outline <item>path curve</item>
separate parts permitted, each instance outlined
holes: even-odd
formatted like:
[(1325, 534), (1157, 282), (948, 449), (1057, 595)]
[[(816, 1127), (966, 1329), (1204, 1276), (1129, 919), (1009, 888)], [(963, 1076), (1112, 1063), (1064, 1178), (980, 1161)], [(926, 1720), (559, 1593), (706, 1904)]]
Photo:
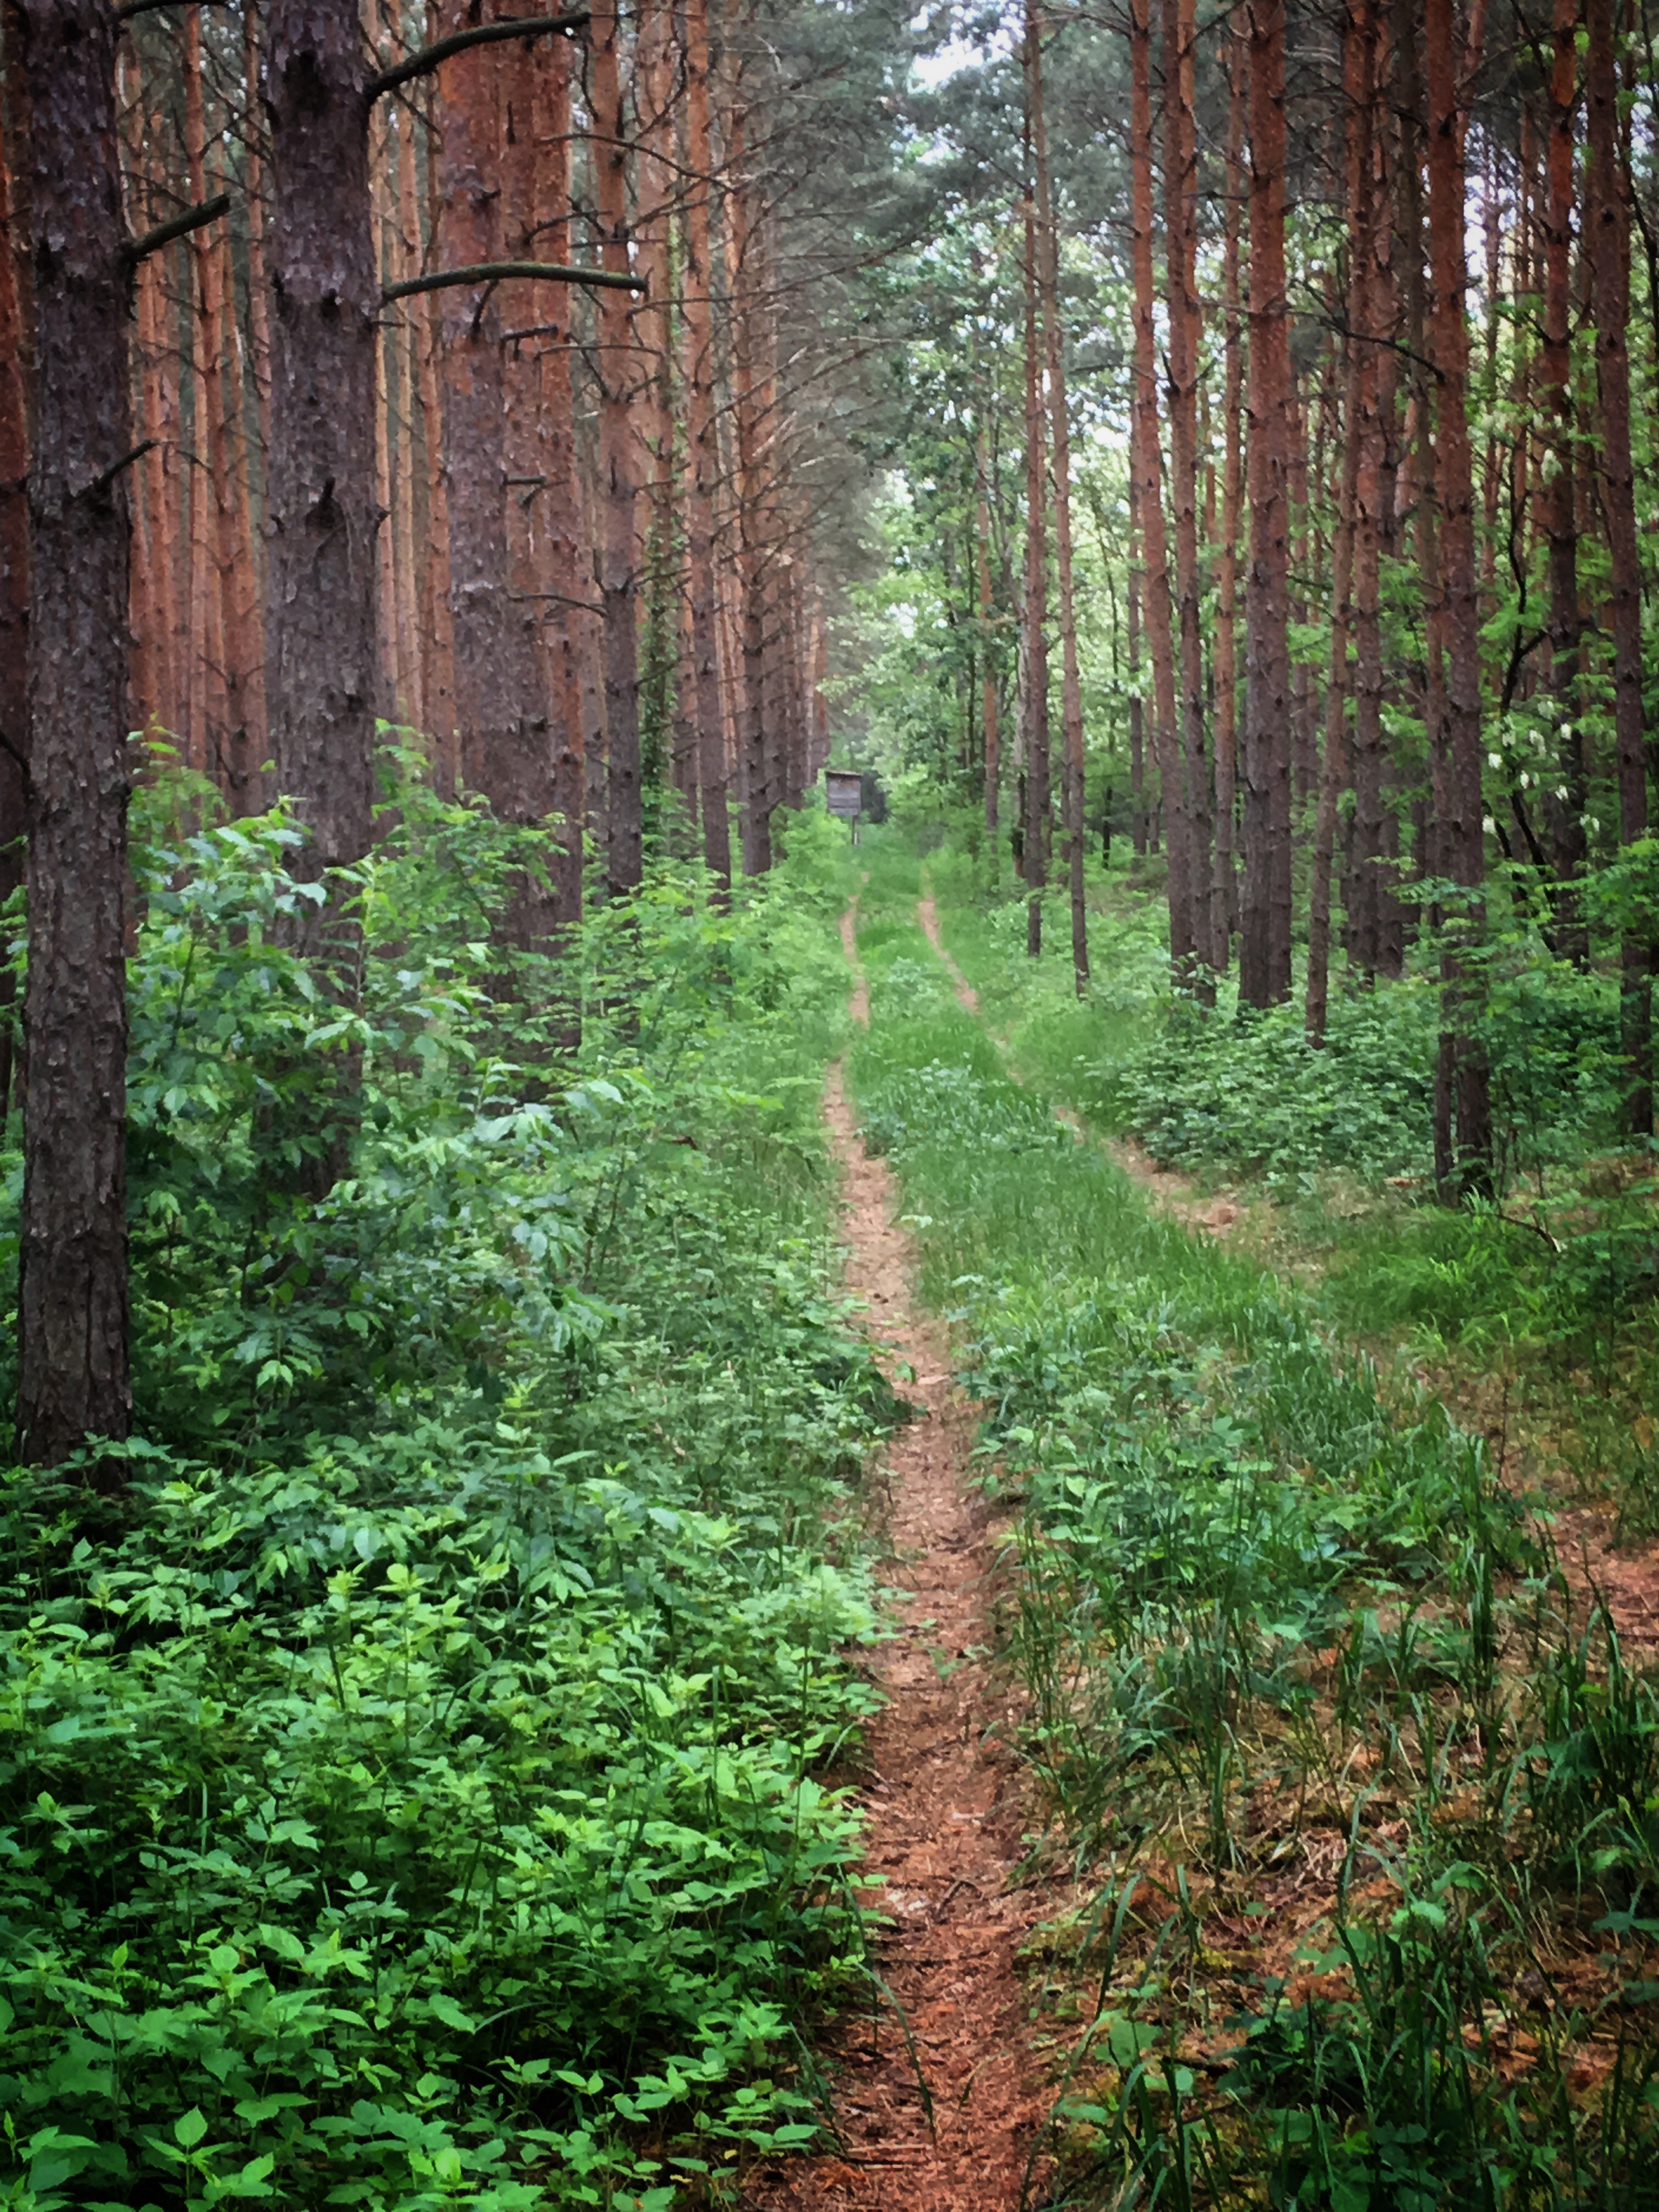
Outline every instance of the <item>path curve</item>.
[[(744, 2199), (755, 2211), (1015, 2212), (1031, 2143), (1048, 2104), (1028, 2045), (1028, 2003), (1015, 1960), (1018, 1944), (1044, 1909), (1038, 1893), (1007, 1890), (1026, 1826), (1012, 1705), (989, 1668), (988, 1580), (995, 1553), (987, 1509), (966, 1485), (977, 1416), (951, 1382), (948, 1331), (912, 1299), (914, 1244), (898, 1218), (898, 1186), (885, 1162), (865, 1152), (838, 1061), (827, 1082), (824, 1115), (842, 1178), (847, 1288), (866, 1304), (884, 1367), (921, 1414), (892, 1437), (886, 1454), (892, 1559), (888, 1573), (900, 1626), (874, 1663), (887, 1702), (866, 1732), (865, 1869), (883, 1881), (868, 1899), (890, 1923), (878, 1944), (878, 1969), (893, 2000), (842, 2019), (821, 2052), (836, 2090), (842, 2150), (756, 2170)], [(868, 1023), (867, 995), (860, 975), (852, 1000), (854, 1019)], [(841, 925), (856, 976), (855, 908)], [(918, 2061), (932, 2101), (932, 2128), (917, 2079)]]

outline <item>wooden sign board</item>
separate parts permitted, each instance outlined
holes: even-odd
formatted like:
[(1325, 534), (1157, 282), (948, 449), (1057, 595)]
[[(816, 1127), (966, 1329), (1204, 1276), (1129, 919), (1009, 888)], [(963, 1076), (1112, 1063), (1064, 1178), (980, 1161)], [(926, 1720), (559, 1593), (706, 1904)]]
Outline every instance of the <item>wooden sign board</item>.
[(829, 811), (834, 816), (856, 823), (862, 813), (862, 776), (860, 771), (825, 769), (826, 797)]

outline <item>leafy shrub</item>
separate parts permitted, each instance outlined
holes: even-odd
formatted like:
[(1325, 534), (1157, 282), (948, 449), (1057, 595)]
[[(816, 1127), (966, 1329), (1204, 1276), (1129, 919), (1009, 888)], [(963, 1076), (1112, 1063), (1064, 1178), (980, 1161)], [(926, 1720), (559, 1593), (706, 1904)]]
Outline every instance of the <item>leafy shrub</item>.
[[(872, 1702), (843, 1650), (877, 1633), (853, 1490), (872, 1440), (901, 1409), (834, 1297), (816, 1094), (845, 988), (826, 915), (844, 894), (844, 858), (808, 824), (766, 891), (728, 916), (712, 912), (696, 874), (659, 871), (629, 913), (600, 911), (550, 969), (511, 963), (489, 926), (524, 839), (404, 778), (384, 839), (352, 886), (365, 949), (362, 1006), (343, 1012), (289, 942), (284, 818), (212, 829), (154, 793), (137, 869), (148, 901), (131, 970), (134, 1297), (139, 1421), (128, 1492), (105, 1513), (70, 1484), (14, 1471), (0, 1492), (0, 2080), (18, 2212), (262, 2197), (287, 2204), (508, 2208), (672, 2200), (671, 2172), (814, 2133), (796, 2023), (836, 1987), (858, 1944), (853, 1806), (822, 1778)], [(319, 1201), (293, 1168), (339, 1102), (346, 1054), (358, 1063), (349, 1170)], [(576, 1059), (551, 1053), (575, 1005), (587, 1013)], [(531, 1006), (503, 1012), (507, 972)]]

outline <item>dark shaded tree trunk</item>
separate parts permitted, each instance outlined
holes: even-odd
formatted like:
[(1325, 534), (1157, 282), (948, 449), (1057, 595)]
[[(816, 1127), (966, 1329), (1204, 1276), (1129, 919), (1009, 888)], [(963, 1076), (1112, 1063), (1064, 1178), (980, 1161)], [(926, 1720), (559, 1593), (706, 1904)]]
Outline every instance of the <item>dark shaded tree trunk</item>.
[(1163, 500), (1163, 471), (1158, 427), (1156, 337), (1154, 322), (1152, 146), (1149, 0), (1130, 0), (1132, 215), (1134, 309), (1134, 356), (1132, 468), (1141, 535), (1144, 619), (1153, 675), (1152, 741), (1159, 771), (1159, 813), (1166, 853), (1170, 959), (1177, 973), (1189, 973), (1196, 952), (1198, 921), (1189, 828), (1182, 811), (1167, 540)]
[(1237, 607), (1238, 541), (1242, 502), (1242, 417), (1243, 374), (1239, 289), (1240, 238), (1245, 185), (1243, 172), (1245, 48), (1236, 25), (1225, 46), (1229, 96), (1225, 163), (1223, 264), (1224, 368), (1221, 536), (1218, 564), (1216, 629), (1213, 646), (1215, 814), (1214, 858), (1211, 927), (1217, 968), (1224, 971), (1230, 960), (1238, 903), (1234, 850), (1237, 757)]
[[(27, 102), (20, 52), (27, 37), (19, 21), (9, 9), (0, 24), (4, 44), (3, 68), (0, 74), (0, 907), (14, 892), (24, 877), (26, 790), (23, 769), (27, 742), (28, 517), (28, 409), (27, 380), (30, 344)], [(15, 988), (9, 967), (0, 976), (0, 1133), (9, 1112), (15, 1063)]]
[(371, 233), (368, 119), (359, 11), (355, 0), (270, 0), (262, 86), (270, 131), (271, 198), (266, 250), (270, 293), (271, 398), (268, 484), (267, 690), (276, 790), (297, 801), (308, 842), (292, 866), (312, 880), (362, 858), (370, 845), (375, 717), (379, 700), (378, 532), (374, 439), (375, 362), (381, 303)]
[(714, 566), (714, 512), (720, 465), (715, 414), (710, 204), (714, 190), (710, 137), (707, 0), (686, 0), (684, 15), (686, 76), (686, 137), (690, 193), (685, 213), (685, 264), (682, 281), (687, 424), (686, 540), (697, 771), (704, 860), (723, 894), (729, 890), (732, 866), (726, 754), (718, 661), (718, 616)]
[[(589, 618), (577, 603), (592, 595), (592, 562), (583, 558), (572, 384), (573, 292), (568, 288), (553, 308), (553, 327), (540, 358), (540, 396), (547, 482), (539, 500), (543, 537), (543, 586), (552, 592), (545, 635), (552, 730), (551, 792), (553, 806), (561, 818), (553, 865), (554, 920), (562, 927), (578, 922), (582, 914), (586, 767), (581, 675), (583, 625)], [(569, 218), (572, 47), (562, 40), (536, 52), (535, 137), (538, 149), (538, 257), (560, 265), (570, 260)]]
[[(131, 1424), (125, 1128), (126, 1019), (124, 908), (127, 886), (126, 627), (131, 538), (125, 468), (131, 454), (126, 329), (131, 279), (121, 205), (115, 91), (117, 18), (103, 0), (23, 0), (7, 26), (21, 40), (28, 88), (34, 396), (29, 496), (31, 592), (27, 660), (29, 961), (26, 996), (25, 1165), (20, 1228), (18, 1456), (26, 1464), (58, 1465), (91, 1437), (124, 1440)], [(111, 1455), (94, 1472), (104, 1487), (120, 1480), (119, 1459)]]
[[(444, 372), (443, 422), (455, 704), (463, 780), (486, 795), (502, 820), (524, 828), (544, 820), (556, 807), (548, 701), (536, 643), (533, 605), (514, 603), (507, 519), (508, 451), (508, 397), (500, 287), (469, 284), (439, 293)], [(448, 268), (469, 267), (504, 258), (503, 171), (509, 86), (528, 93), (526, 58), (517, 49), (487, 48), (459, 57), (445, 70), (440, 112), (442, 185), (439, 260)], [(514, 884), (501, 926), (507, 940), (523, 951), (547, 951), (556, 926), (551, 880), (527, 871)], [(471, 17), (463, 0), (441, 18), (445, 35), (467, 27)]]
[(1478, 976), (1468, 957), (1483, 928), (1484, 836), (1482, 818), (1480, 672), (1471, 447), (1467, 416), (1468, 338), (1465, 307), (1464, 182), (1454, 0), (1425, 0), (1432, 356), (1437, 378), (1436, 471), (1446, 640), (1447, 785), (1446, 856), (1462, 896), (1445, 975), (1454, 1042), (1457, 1185), (1465, 1195), (1492, 1190), (1493, 1169), (1488, 1064), (1476, 1031), (1480, 1006)]
[(1027, 0), (1026, 36), (1039, 234), (1037, 266), (1044, 328), (1050, 423), (1059, 614), (1062, 657), (1062, 725), (1064, 755), (1064, 805), (1074, 984), (1078, 996), (1085, 996), (1089, 978), (1085, 862), (1085, 733), (1076, 628), (1070, 495), (1070, 430), (1065, 369), (1065, 343), (1058, 302), (1058, 246), (1042, 95), (1041, 31), (1034, 0)]
[(1129, 690), (1128, 721), (1133, 851), (1140, 857), (1148, 851), (1149, 832), (1145, 771), (1145, 707), (1140, 646), (1142, 578), (1137, 477), (1132, 466), (1129, 483), (1129, 522), (1130, 541), (1126, 592), (1126, 648)]
[[(1590, 258), (1599, 408), (1601, 482), (1611, 561), (1610, 623), (1613, 642), (1614, 719), (1621, 844), (1628, 846), (1646, 835), (1649, 816), (1644, 730), (1640, 556), (1635, 511), (1628, 351), (1630, 218), (1625, 171), (1619, 153), (1618, 82), (1614, 58), (1613, 0), (1586, 0), (1589, 171), (1587, 245)], [(1646, 1139), (1653, 1132), (1652, 997), (1655, 947), (1644, 932), (1631, 931), (1620, 948), (1622, 1045), (1629, 1066), (1625, 1124), (1630, 1134)]]
[[(1322, 1044), (1328, 1021), (1332, 863), (1339, 797), (1346, 781), (1346, 726), (1354, 553), (1363, 450), (1372, 428), (1365, 417), (1375, 410), (1376, 349), (1370, 338), (1372, 175), (1375, 43), (1370, 0), (1349, 0), (1344, 43), (1349, 260), (1343, 468), (1332, 561), (1331, 639), (1323, 752), (1310, 883), (1304, 1028), (1310, 1044)], [(1375, 473), (1375, 441), (1368, 453)]]
[(1198, 353), (1201, 314), (1197, 293), (1197, 157), (1194, 106), (1195, 0), (1164, 0), (1166, 287), (1170, 491), (1174, 518), (1179, 651), (1177, 671), (1181, 795), (1191, 872), (1194, 951), (1185, 985), (1206, 1000), (1213, 996), (1212, 973), (1221, 963), (1214, 938), (1210, 859), (1208, 772), (1205, 745), (1205, 677), (1198, 541)]
[(994, 883), (999, 875), (999, 822), (1000, 764), (1000, 690), (993, 647), (994, 619), (988, 489), (989, 444), (986, 428), (981, 425), (978, 443), (978, 497), (976, 506), (975, 553), (982, 702), (982, 769), (984, 816), (989, 860)]
[(1042, 950), (1042, 896), (1047, 880), (1049, 783), (1048, 675), (1046, 629), (1048, 578), (1047, 520), (1047, 478), (1037, 297), (1037, 238), (1033, 199), (1028, 191), (1024, 206), (1024, 363), (1027, 526), (1022, 617), (1026, 773), (1024, 870), (1028, 892), (1027, 952), (1035, 958)]
[[(600, 468), (603, 524), (599, 569), (603, 627), (607, 775), (608, 881), (613, 896), (628, 893), (641, 882), (643, 858), (637, 618), (636, 461), (629, 404), (635, 361), (629, 293), (607, 288), (599, 293), (597, 366), (600, 387)], [(610, 272), (629, 273), (627, 170), (628, 137), (618, 55), (618, 17), (614, 0), (605, 0), (592, 11), (589, 75), (594, 127), (592, 154), (602, 266)]]
[(1248, 473), (1250, 509), (1250, 560), (1246, 593), (1247, 662), (1243, 831), (1244, 874), (1238, 987), (1243, 1002), (1261, 1008), (1288, 998), (1291, 986), (1291, 714), (1288, 639), (1289, 416), (1291, 378), (1285, 251), (1285, 0), (1248, 0), (1250, 158), (1249, 319)]
[(1589, 964), (1589, 945), (1580, 885), (1589, 853), (1583, 819), (1588, 800), (1580, 690), (1580, 635), (1576, 482), (1578, 461), (1571, 378), (1571, 271), (1578, 0), (1555, 0), (1554, 49), (1550, 78), (1543, 338), (1539, 367), (1540, 391), (1556, 465), (1542, 515), (1547, 545), (1551, 684), (1559, 714), (1559, 788), (1553, 781), (1544, 789), (1555, 881), (1556, 950), (1582, 969)]

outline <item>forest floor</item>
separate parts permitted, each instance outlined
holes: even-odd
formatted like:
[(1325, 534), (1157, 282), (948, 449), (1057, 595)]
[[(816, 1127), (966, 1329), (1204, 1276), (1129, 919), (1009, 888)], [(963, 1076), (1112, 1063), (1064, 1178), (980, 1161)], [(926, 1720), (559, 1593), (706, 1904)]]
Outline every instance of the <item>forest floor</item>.
[[(1481, 1436), (1503, 1481), (1518, 1495), (1550, 1498), (1553, 1533), (1559, 1562), (1583, 1606), (1598, 1599), (1606, 1604), (1632, 1660), (1646, 1662), (1659, 1654), (1659, 1539), (1621, 1543), (1617, 1507), (1571, 1496), (1571, 1484), (1552, 1437), (1554, 1408), (1529, 1408), (1506, 1369), (1413, 1358), (1409, 1370), (1470, 1431)], [(1193, 1231), (1241, 1242), (1270, 1272), (1304, 1285), (1319, 1273), (1321, 1262), (1270, 1195), (1261, 1189), (1231, 1183), (1206, 1189), (1198, 1179), (1158, 1164), (1133, 1136), (1095, 1133), (1097, 1140), (1156, 1211)], [(971, 1016), (981, 1015), (981, 996), (949, 950), (926, 874), (915, 915), (923, 934), (948, 974), (959, 1004)], [(1372, 1339), (1358, 1347), (1384, 1364), (1406, 1355), (1403, 1343)], [(1053, 1109), (1082, 1139), (1091, 1133), (1079, 1115), (1058, 1102)], [(1017, 1078), (1007, 1037), (994, 1036), (999, 1051)]]
[[(838, 1062), (825, 1089), (825, 1119), (842, 1182), (847, 1289), (862, 1304), (895, 1386), (917, 1407), (916, 1417), (895, 1433), (886, 1452), (888, 1588), (896, 1629), (872, 1666), (886, 1701), (867, 1732), (863, 1761), (869, 1901), (885, 1923), (875, 1960), (882, 1990), (869, 2011), (843, 2016), (822, 2053), (836, 2083), (840, 2151), (758, 2172), (746, 2197), (757, 2209), (898, 2206), (914, 2212), (1008, 2212), (1020, 2202), (1029, 2148), (1049, 2102), (1028, 2045), (1028, 2008), (1017, 1956), (1023, 1940), (1055, 1904), (1042, 1889), (1011, 1887), (1029, 1823), (1011, 1682), (988, 1665), (998, 1531), (968, 1480), (977, 1413), (952, 1383), (949, 1331), (913, 1298), (914, 1250), (892, 1170), (862, 1146)], [(856, 905), (842, 920), (842, 939), (854, 974), (852, 1018), (866, 1026), (869, 997), (856, 961)]]
[[(870, 2002), (832, 2025), (820, 2050), (835, 2092), (837, 2142), (822, 2154), (753, 2170), (743, 2202), (754, 2212), (822, 2212), (903, 2206), (907, 2212), (1010, 2212), (1042, 2197), (1065, 2130), (1056, 2126), (1057, 2069), (1074, 2040), (1059, 1960), (1088, 1900), (1066, 1878), (1078, 1866), (1035, 1844), (1054, 1819), (1018, 1747), (1033, 1720), (1008, 1650), (1012, 1531), (973, 1479), (979, 1408), (953, 1383), (951, 1327), (917, 1297), (926, 1217), (912, 1231), (896, 1172), (866, 1146), (840, 1061), (825, 1088), (824, 1118), (842, 1181), (846, 1288), (864, 1304), (889, 1377), (918, 1409), (885, 1451), (888, 1595), (896, 1630), (870, 1668), (886, 1700), (867, 1731), (858, 1778), (866, 1824), (863, 1868), (877, 1921)], [(1140, 1871), (1155, 1896), (1193, 1893), (1207, 1934), (1194, 1953), (1185, 2055), (1212, 2071), (1231, 2062), (1233, 2037), (1202, 2025), (1212, 2009), (1249, 2004), (1254, 1988), (1311, 1989), (1310, 1961), (1341, 1911), (1341, 1887), (1365, 1800), (1373, 1878), (1356, 1896), (1395, 1898), (1409, 1824), (1407, 1799), (1385, 1786), (1373, 1747), (1350, 1744), (1327, 1803), (1304, 1786), (1285, 1840), (1274, 1841), (1271, 1785), (1257, 1788), (1245, 1825), (1266, 1823), (1263, 1863), (1237, 1875), (1176, 1871), (1181, 1829), (1150, 1838)], [(1584, 2094), (1607, 2076), (1613, 2044), (1589, 2027), (1608, 2002), (1607, 1937), (1573, 1924), (1540, 1952), (1561, 2017), (1541, 2065)], [(1248, 1190), (1211, 1193), (1051, 1102), (1081, 1146), (1098, 1144), (1135, 1186), (1140, 1205), (1194, 1235), (1257, 1249), (1263, 1229)], [(1562, 1512), (1554, 1529), (1580, 1607), (1598, 1589), (1638, 1659), (1654, 1646), (1659, 1571), (1652, 1548), (1616, 1559), (1590, 1515)], [(1010, 1076), (1011, 1040), (993, 1035), (980, 994), (949, 950), (925, 875), (912, 914), (965, 1013), (984, 1026)], [(861, 1031), (871, 1024), (856, 899), (841, 920), (841, 940), (854, 979), (850, 1012)], [(1166, 1929), (1128, 1941), (1123, 2003), (1150, 1991)], [(1503, 2082), (1540, 2060), (1540, 2036), (1517, 2019), (1497, 2030)], [(1452, 1377), (1421, 1378), (1473, 1429)], [(1428, 1816), (1463, 1818), (1461, 1798)], [(1510, 1472), (1502, 1437), (1492, 1440), (1498, 1468)]]

